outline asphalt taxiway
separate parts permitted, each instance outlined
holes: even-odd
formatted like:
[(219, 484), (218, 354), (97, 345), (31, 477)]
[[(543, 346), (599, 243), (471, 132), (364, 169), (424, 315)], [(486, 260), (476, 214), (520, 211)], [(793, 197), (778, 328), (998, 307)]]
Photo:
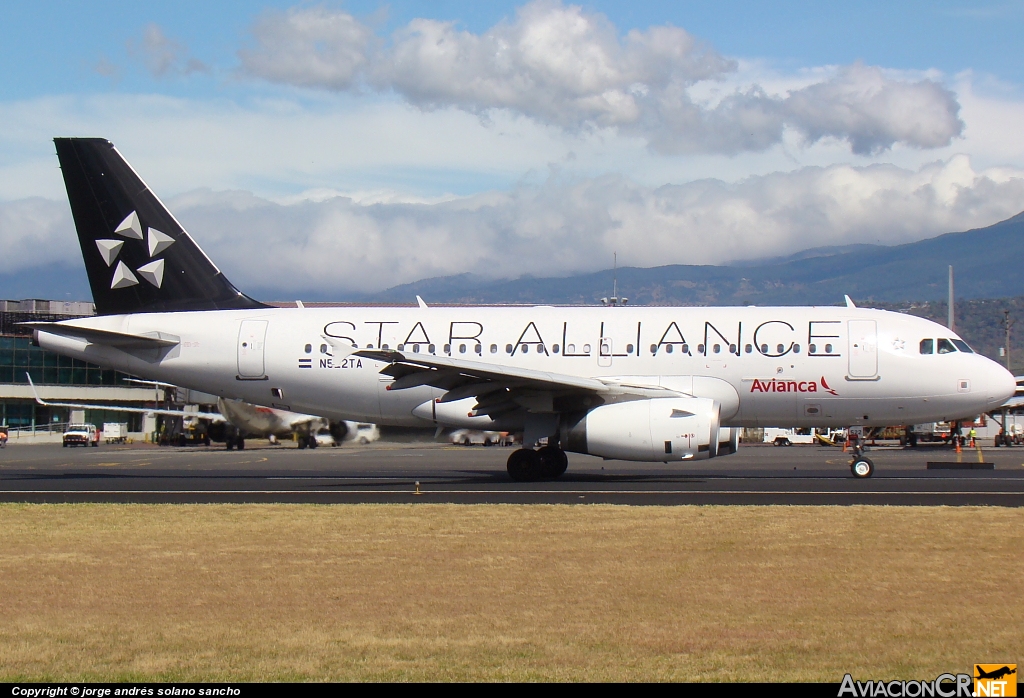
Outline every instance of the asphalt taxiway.
[(515, 483), (504, 470), (509, 448), (468, 447), (429, 443), (381, 443), (301, 450), (290, 444), (271, 446), (252, 440), (244, 451), (227, 451), (223, 448), (175, 448), (138, 444), (65, 449), (56, 445), (10, 445), (0, 452), (0, 502), (82, 502), (197, 503), (232, 502), (353, 503), (604, 503), (650, 505), (708, 504), (897, 505), (973, 505), (1024, 506), (1024, 448), (967, 450), (958, 457), (966, 463), (983, 459), (996, 465), (993, 470), (927, 470), (926, 461), (958, 459), (949, 448), (877, 449), (868, 452), (877, 467), (872, 479), (853, 479), (848, 458), (840, 449), (814, 446), (741, 446), (739, 453), (714, 460), (671, 464), (628, 463), (571, 454), (568, 473), (553, 482)]

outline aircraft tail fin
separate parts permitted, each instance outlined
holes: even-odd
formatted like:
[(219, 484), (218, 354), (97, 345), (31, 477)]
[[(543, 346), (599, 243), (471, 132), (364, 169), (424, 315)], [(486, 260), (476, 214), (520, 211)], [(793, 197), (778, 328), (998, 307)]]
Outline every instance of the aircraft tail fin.
[(198, 246), (109, 141), (97, 138), (55, 138), (54, 142), (62, 171), (97, 312), (101, 315), (129, 313), (229, 309), (252, 309), (266, 307), (237, 290)]

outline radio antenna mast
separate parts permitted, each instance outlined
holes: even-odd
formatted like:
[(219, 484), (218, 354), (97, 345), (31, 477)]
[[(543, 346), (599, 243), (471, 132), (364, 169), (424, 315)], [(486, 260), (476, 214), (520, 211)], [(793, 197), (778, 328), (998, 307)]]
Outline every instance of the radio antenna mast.
[(628, 298), (619, 298), (617, 292), (617, 252), (613, 252), (613, 295), (609, 298), (602, 298), (601, 301), (602, 305), (609, 306), (625, 305), (628, 301)]

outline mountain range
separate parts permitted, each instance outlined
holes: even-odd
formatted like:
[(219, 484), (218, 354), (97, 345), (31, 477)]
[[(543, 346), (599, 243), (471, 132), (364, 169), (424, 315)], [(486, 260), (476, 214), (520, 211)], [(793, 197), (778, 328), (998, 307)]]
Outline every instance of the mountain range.
[(418, 294), (429, 303), (593, 304), (612, 294), (614, 278), (620, 295), (637, 305), (778, 305), (837, 304), (847, 294), (859, 302), (933, 301), (947, 297), (948, 265), (954, 265), (957, 299), (991, 298), (1024, 295), (1024, 275), (1020, 271), (1024, 253), (1024, 213), (987, 227), (959, 232), (897, 246), (857, 245), (809, 250), (786, 257), (716, 266), (672, 265), (650, 268), (626, 267), (570, 276), (541, 278), (526, 276), (512, 280), (493, 280), (471, 273), (427, 279), (364, 295), (347, 294), (346, 300), (358, 302), (411, 303)]

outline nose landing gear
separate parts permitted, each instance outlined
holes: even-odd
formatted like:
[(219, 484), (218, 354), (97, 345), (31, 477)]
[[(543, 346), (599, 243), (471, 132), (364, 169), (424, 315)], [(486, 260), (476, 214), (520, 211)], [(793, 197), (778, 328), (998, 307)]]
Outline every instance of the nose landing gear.
[(562, 449), (552, 446), (545, 446), (537, 450), (525, 448), (514, 451), (509, 457), (507, 463), (507, 471), (513, 480), (519, 482), (526, 482), (556, 479), (566, 471), (568, 463), (568, 457)]

